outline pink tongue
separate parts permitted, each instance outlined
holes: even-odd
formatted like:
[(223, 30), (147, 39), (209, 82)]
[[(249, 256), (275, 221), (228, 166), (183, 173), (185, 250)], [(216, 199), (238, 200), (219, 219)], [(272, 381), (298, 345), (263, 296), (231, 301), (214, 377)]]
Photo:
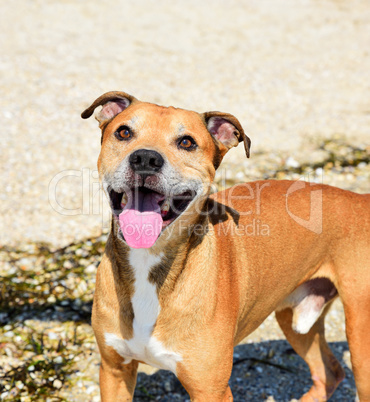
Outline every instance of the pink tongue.
[(145, 193), (137, 189), (132, 191), (132, 198), (119, 216), (119, 224), (125, 240), (130, 247), (135, 248), (150, 248), (156, 241), (162, 229), (163, 220), (161, 214), (160, 208), (158, 203), (163, 198), (159, 194), (153, 193)]

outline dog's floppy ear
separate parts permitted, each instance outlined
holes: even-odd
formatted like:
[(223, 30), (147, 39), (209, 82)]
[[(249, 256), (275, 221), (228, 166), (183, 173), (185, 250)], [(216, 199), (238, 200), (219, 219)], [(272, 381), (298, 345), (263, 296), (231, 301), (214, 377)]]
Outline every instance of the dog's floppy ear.
[(249, 137), (245, 134), (243, 129), (240, 123), (237, 118), (230, 114), (216, 111), (211, 111), (203, 114), (204, 119), (208, 130), (216, 140), (220, 142), (224, 148), (223, 153), (224, 154), (231, 148), (240, 144), (238, 143), (243, 141), (246, 155), (249, 159), (250, 153), (251, 141)]
[(106, 121), (108, 121), (131, 105), (132, 103), (137, 102), (136, 98), (126, 93), (118, 91), (112, 91), (104, 94), (97, 98), (80, 116), (84, 119), (89, 118), (93, 113), (97, 106), (104, 106), (101, 110), (95, 117), (99, 122), (100, 125)]

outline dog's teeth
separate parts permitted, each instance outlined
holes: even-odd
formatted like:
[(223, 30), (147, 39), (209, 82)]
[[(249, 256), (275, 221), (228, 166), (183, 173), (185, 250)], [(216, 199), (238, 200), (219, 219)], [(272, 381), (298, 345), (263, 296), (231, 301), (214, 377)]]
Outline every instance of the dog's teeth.
[(161, 211), (164, 212), (168, 212), (170, 208), (170, 200), (168, 199), (166, 199), (163, 203), (161, 207)]
[(121, 205), (126, 205), (128, 201), (128, 198), (126, 193), (123, 193), (121, 201)]

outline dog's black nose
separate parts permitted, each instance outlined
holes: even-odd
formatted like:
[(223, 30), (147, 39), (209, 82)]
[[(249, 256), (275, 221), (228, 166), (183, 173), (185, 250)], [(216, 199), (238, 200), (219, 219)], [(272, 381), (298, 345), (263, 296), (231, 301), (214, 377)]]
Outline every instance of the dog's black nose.
[(161, 169), (164, 164), (164, 160), (162, 156), (157, 152), (153, 150), (141, 149), (134, 152), (130, 155), (129, 160), (130, 165), (134, 172), (138, 173), (138, 174), (146, 176), (157, 172)]

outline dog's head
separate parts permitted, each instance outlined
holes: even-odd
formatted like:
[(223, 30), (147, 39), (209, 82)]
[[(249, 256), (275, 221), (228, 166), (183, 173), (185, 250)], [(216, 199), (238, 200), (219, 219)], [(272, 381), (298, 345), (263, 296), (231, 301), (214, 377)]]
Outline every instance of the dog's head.
[(130, 246), (136, 248), (150, 248), (166, 229), (179, 221), (179, 216), (185, 224), (194, 223), (209, 192), (216, 170), (227, 151), (243, 140), (247, 156), (249, 157), (250, 140), (245, 134), (238, 120), (230, 114), (218, 112), (208, 112), (201, 114), (191, 111), (141, 102), (132, 96), (122, 92), (108, 92), (97, 99), (82, 114), (83, 119), (90, 117), (98, 105), (103, 107), (96, 117), (102, 131), (102, 145), (98, 163), (99, 174), (105, 191), (109, 199), (113, 214), (119, 225), (119, 236)]

